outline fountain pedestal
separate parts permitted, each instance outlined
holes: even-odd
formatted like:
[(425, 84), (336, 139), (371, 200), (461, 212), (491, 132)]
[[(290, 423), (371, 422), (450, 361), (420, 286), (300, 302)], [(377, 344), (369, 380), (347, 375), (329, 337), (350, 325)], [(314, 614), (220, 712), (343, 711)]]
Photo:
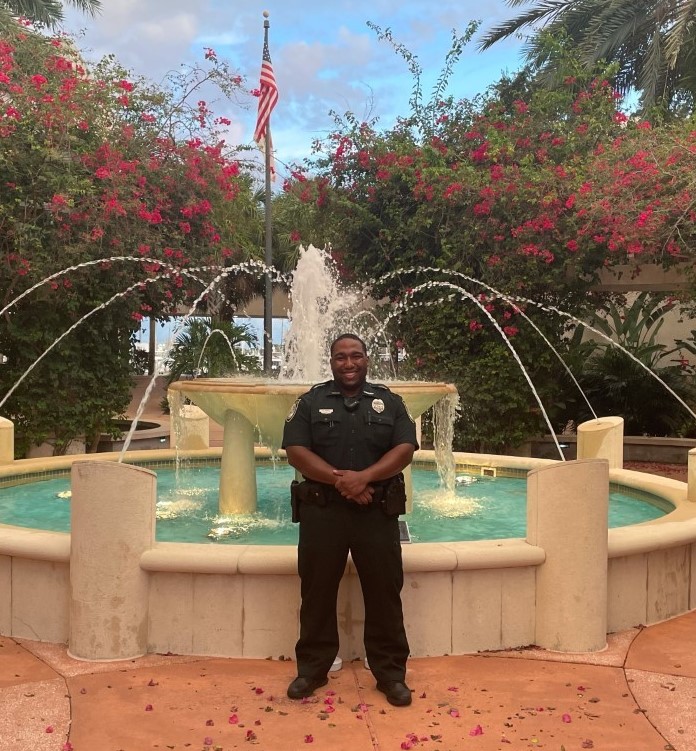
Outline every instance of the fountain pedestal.
[[(248, 378), (221, 378), (178, 381), (169, 386), (171, 396), (188, 398), (224, 428), (220, 488), (220, 510), (221, 514), (250, 513), (256, 510), (256, 486), (254, 456), (255, 440), (276, 452), (280, 448), (285, 418), (296, 399), (310, 388), (312, 384)], [(403, 398), (414, 420), (444, 396), (457, 393), (455, 385), (443, 383), (411, 382), (389, 382), (388, 386)], [(172, 414), (175, 420), (178, 412), (177, 398), (171, 398)]]

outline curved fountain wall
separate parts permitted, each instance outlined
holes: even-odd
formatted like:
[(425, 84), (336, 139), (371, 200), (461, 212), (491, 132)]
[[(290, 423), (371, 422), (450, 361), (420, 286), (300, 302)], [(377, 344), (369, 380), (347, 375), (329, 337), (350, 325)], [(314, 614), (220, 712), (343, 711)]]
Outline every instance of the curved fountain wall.
[[(88, 659), (127, 659), (144, 652), (275, 658), (292, 656), (298, 628), (299, 589), (295, 546), (226, 546), (154, 542), (150, 530), (134, 530), (139, 541), (111, 567), (104, 547), (102, 554), (77, 549), (69, 535), (0, 525), (0, 635), (69, 644), (72, 655)], [(587, 493), (577, 491), (575, 520), (563, 514), (559, 530), (551, 527), (532, 544), (529, 538), (450, 543), (421, 543), (404, 547), (405, 584), (403, 594), (405, 618), (413, 656), (453, 654), (518, 647), (534, 643), (566, 651), (586, 651), (602, 648), (595, 635), (577, 634), (571, 617), (557, 635), (543, 632), (554, 613), (562, 611), (558, 594), (579, 595), (595, 606), (602, 634), (642, 624), (658, 622), (691, 609), (696, 598), (696, 494), (692, 485), (641, 473), (606, 468), (611, 482), (656, 494), (674, 505), (675, 510), (656, 522), (609, 530), (607, 556), (581, 557), (596, 530), (579, 532)], [(575, 487), (587, 468), (604, 472), (605, 461), (559, 463), (551, 460), (456, 453), (457, 467), (490, 473), (504, 470), (529, 476), (528, 483)], [(350, 562), (339, 593), (340, 655), (345, 659), (362, 656), (362, 605), (357, 578)], [(0, 466), (0, 483), (8, 477), (31, 479), (67, 471), (76, 460), (83, 467), (94, 460), (94, 472), (118, 467), (147, 476), (151, 473), (116, 463), (117, 456), (107, 455), (26, 460)], [(131, 452), (128, 460), (145, 465), (172, 462), (174, 451)], [(120, 487), (101, 484), (104, 506), (118, 517)], [(577, 546), (578, 553), (554, 571), (554, 541), (565, 551)], [(97, 622), (123, 593), (125, 588), (129, 602), (117, 601), (118, 625)], [(91, 526), (118, 544), (110, 521), (96, 517)], [(219, 448), (190, 452), (195, 457), (220, 458)], [(690, 453), (690, 482), (696, 473), (696, 451)], [(432, 461), (432, 453), (420, 451), (416, 461)], [(77, 624), (94, 629), (92, 635), (75, 632)], [(154, 519), (154, 507), (142, 517)]]

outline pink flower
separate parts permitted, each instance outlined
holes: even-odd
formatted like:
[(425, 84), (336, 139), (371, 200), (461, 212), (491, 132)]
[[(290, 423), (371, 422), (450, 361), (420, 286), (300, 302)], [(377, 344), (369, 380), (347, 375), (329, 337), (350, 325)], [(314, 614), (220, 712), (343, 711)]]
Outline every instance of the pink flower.
[(562, 716), (562, 722), (566, 723), (570, 723), (572, 722), (572, 718), (571, 717), (568, 713), (564, 713)]
[(228, 723), (234, 725), (238, 724), (239, 720), (237, 714), (233, 714), (228, 718)]

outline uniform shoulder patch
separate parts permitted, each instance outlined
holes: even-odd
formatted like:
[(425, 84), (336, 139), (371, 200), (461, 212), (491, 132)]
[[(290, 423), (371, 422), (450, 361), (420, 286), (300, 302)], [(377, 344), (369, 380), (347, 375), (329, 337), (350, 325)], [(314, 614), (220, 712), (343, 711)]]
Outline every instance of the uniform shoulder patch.
[(298, 397), (293, 404), (286, 418), (286, 422), (290, 422), (294, 417), (297, 411), (300, 402), (300, 398)]

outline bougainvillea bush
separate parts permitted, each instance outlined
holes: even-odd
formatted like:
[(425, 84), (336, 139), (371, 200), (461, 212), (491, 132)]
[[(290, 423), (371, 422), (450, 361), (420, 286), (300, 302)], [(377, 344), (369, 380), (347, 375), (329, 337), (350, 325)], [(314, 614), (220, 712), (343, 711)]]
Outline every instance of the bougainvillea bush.
[[(600, 69), (588, 75), (567, 52), (562, 86), (549, 92), (522, 76), (506, 78), (472, 103), (442, 95), (442, 80), (427, 105), (413, 97), (411, 115), (385, 131), (349, 116), (337, 119), (337, 130), (320, 144), (310, 170), (297, 172), (285, 185), (284, 216), (298, 241), (330, 241), (334, 257), (347, 280), (371, 282), (374, 296), (388, 298), (387, 312), (401, 311), (391, 330), (409, 355), (403, 366), (411, 376), (455, 380), (463, 397), (458, 446), (473, 449), (510, 449), (531, 433), (548, 429), (544, 410), (552, 423), (563, 419), (576, 400), (571, 381), (550, 347), (526, 319), (526, 315), (556, 349), (564, 354), (575, 319), (558, 314), (553, 307), (581, 319), (599, 307), (604, 297), (595, 290), (601, 268), (626, 261), (637, 251), (636, 234), (647, 257), (669, 264), (683, 259), (688, 241), (679, 245), (676, 207), (662, 202), (664, 240), (649, 235), (659, 213), (648, 197), (656, 179), (643, 173), (648, 157), (639, 151), (644, 136), (657, 137), (646, 123), (633, 121), (621, 112), (608, 72)], [(542, 399), (540, 405), (508, 344), (513, 347)], [(664, 198), (687, 179), (674, 164), (681, 177), (671, 184), (665, 179)], [(631, 186), (638, 184), (643, 192), (632, 207)]]
[[(51, 279), (4, 311), (0, 335), (2, 397), (33, 366), (32, 370), (4, 402), (1, 413), (15, 420), (18, 454), (51, 436), (58, 453), (79, 435), (93, 443), (129, 402), (132, 340), (142, 318), (162, 319), (202, 294), (207, 274), (191, 270), (206, 265), (229, 265), (252, 258), (259, 246), (259, 223), (253, 219), (254, 199), (249, 178), (220, 136), (223, 118), (216, 119), (204, 100), (191, 105), (189, 96), (131, 80), (112, 58), (92, 67), (83, 62), (73, 42), (67, 37), (48, 38), (19, 23), (0, 39), (0, 286), (4, 308), (41, 280)], [(197, 69), (186, 93), (195, 93), (199, 82), (219, 77), (229, 89), (242, 85), (208, 51), (205, 71)], [(208, 312), (218, 313), (225, 303), (209, 295)], [(41, 356), (63, 333), (68, 332), (45, 358)], [(122, 255), (141, 259), (134, 261), (108, 260)], [(89, 268), (59, 271), (91, 261)]]

